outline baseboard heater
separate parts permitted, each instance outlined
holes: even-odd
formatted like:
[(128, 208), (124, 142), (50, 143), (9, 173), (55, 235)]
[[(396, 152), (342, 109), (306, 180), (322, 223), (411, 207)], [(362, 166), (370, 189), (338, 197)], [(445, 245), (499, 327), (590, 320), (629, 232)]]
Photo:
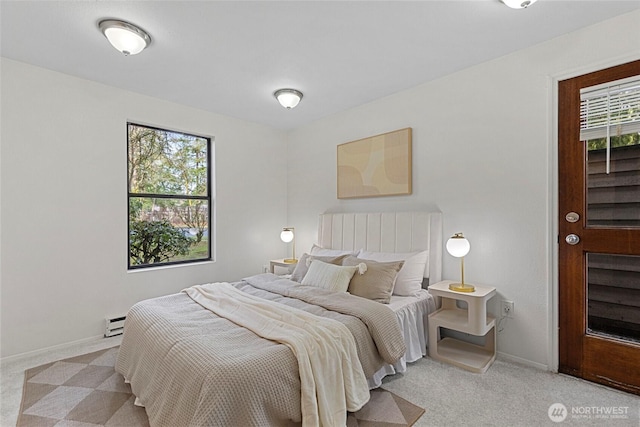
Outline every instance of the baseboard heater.
[(127, 316), (123, 316), (111, 317), (106, 317), (106, 324), (104, 337), (110, 337), (119, 335), (123, 334), (124, 328), (124, 324)]

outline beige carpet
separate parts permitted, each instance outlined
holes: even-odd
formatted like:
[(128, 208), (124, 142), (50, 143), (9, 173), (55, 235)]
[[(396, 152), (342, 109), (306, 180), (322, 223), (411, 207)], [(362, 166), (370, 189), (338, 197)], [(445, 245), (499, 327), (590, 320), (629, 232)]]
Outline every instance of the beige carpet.
[[(124, 383), (123, 377), (114, 370), (118, 347), (99, 351), (46, 364), (26, 371), (21, 406), (17, 426), (44, 427), (55, 426), (84, 426), (143, 427), (149, 425), (144, 409), (133, 405), (134, 398), (128, 385)], [(389, 426), (411, 426), (423, 415), (423, 409), (384, 389), (371, 391), (371, 399), (360, 411), (348, 414), (347, 427), (361, 426), (374, 427)]]

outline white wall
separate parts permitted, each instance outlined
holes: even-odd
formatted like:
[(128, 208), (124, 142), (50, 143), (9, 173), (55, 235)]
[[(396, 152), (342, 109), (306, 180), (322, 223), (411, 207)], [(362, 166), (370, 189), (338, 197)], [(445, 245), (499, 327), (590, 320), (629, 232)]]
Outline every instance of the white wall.
[[(275, 256), (285, 256), (287, 248), (278, 238), (286, 217), (286, 159), (278, 154), (286, 151), (286, 134), (267, 127), (174, 104), (9, 60), (1, 59), (2, 108), (1, 113), (1, 234), (1, 356), (5, 357), (96, 336), (103, 333), (105, 315), (125, 313), (136, 301), (178, 291), (191, 284), (236, 279), (261, 272), (262, 265)], [(128, 120), (214, 137), (216, 193), (215, 198), (217, 249), (216, 262), (149, 271), (127, 272), (126, 124)]]
[[(540, 366), (554, 367), (552, 322), (554, 277), (552, 256), (555, 246), (553, 231), (556, 220), (553, 185), (555, 147), (553, 97), (553, 78), (578, 70), (585, 72), (640, 57), (640, 38), (637, 31), (640, 12), (633, 12), (545, 43), (324, 119), (289, 133), (288, 145), (289, 167), (288, 173), (289, 223), (296, 227), (300, 251), (309, 249), (315, 238), (318, 214), (327, 211), (358, 211), (438, 209), (443, 212), (445, 238), (460, 230), (471, 241), (472, 250), (465, 260), (466, 280), (472, 283), (496, 286), (500, 295), (492, 301), (492, 309), (497, 312), (497, 300), (507, 299), (515, 301), (514, 318), (508, 320), (498, 338), (498, 350), (504, 354)], [(413, 127), (413, 194), (409, 196), (352, 200), (336, 200), (336, 145), (405, 127)], [(445, 254), (443, 276), (453, 279), (459, 278), (459, 261)]]

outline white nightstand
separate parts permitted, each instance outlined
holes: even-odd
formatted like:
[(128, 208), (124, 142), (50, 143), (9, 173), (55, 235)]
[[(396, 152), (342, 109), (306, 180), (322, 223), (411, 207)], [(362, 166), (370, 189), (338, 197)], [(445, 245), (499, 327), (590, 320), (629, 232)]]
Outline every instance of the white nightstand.
[(293, 263), (289, 262), (285, 262), (285, 260), (283, 259), (276, 259), (274, 260), (270, 260), (270, 265), (269, 269), (271, 273), (275, 273), (275, 266), (280, 267), (287, 268), (290, 274), (291, 273), (293, 268), (295, 268), (297, 262)]
[[(486, 305), (488, 300), (496, 294), (496, 289), (492, 287), (475, 286), (475, 291), (470, 293), (463, 293), (450, 290), (449, 285), (454, 281), (442, 281), (429, 286), (428, 289), (431, 294), (437, 297), (441, 297), (441, 308), (428, 316), (429, 334), (428, 341), (430, 357), (476, 373), (484, 373), (496, 358), (496, 345), (495, 318), (487, 314)], [(469, 334), (484, 337), (485, 345), (478, 345), (450, 337), (440, 339), (440, 327)], [(466, 309), (457, 307), (457, 301), (464, 301), (467, 305)]]

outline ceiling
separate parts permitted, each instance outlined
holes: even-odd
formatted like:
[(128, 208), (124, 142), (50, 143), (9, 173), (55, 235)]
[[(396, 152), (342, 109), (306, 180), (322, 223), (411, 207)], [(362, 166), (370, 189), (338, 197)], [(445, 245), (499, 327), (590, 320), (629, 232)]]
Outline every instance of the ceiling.
[[(301, 126), (328, 115), (351, 108), (598, 22), (640, 8), (640, 1), (579, 1), (541, 0), (525, 10), (511, 10), (498, 0), (436, 1), (105, 1), (2, 1), (0, 5), (0, 52), (1, 56), (173, 102), (286, 130)], [(139, 55), (126, 57), (111, 47), (97, 28), (98, 20), (113, 18), (129, 21), (145, 29), (152, 36), (152, 45)], [(294, 110), (284, 110), (275, 99), (272, 92), (283, 87), (295, 88), (305, 93), (302, 102)]]

